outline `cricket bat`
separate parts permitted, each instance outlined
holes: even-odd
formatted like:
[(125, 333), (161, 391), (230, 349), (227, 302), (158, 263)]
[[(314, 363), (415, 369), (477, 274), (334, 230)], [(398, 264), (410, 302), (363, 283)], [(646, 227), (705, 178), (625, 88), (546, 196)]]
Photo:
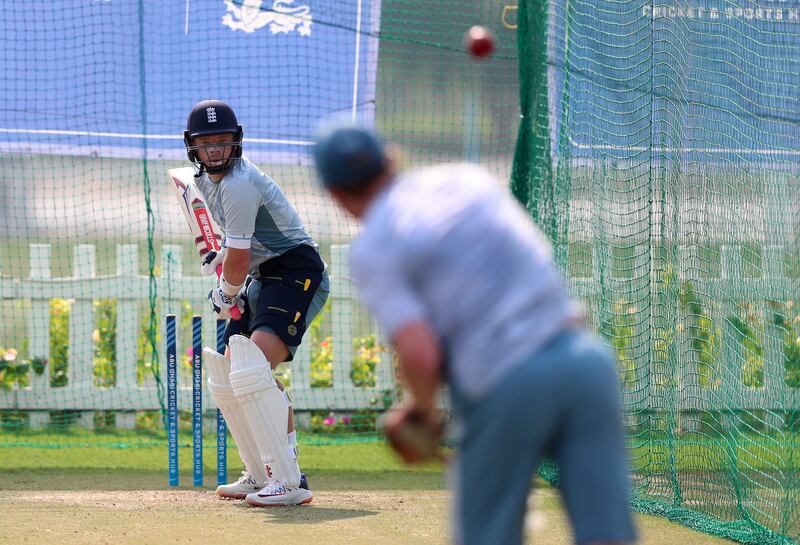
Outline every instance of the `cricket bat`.
[[(174, 168), (168, 171), (181, 210), (188, 225), (201, 258), (211, 251), (220, 251), (220, 239), (218, 235), (219, 229), (214, 222), (202, 194), (193, 182), (194, 172), (193, 167)], [(230, 308), (231, 317), (236, 320), (241, 319), (241, 313), (235, 305)], [(217, 277), (221, 277), (222, 269), (222, 264), (218, 264), (216, 271)]]

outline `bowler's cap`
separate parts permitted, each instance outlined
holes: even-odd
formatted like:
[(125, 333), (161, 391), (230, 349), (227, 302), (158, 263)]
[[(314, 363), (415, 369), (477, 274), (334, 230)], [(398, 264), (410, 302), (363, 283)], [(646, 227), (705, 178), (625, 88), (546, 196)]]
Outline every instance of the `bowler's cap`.
[(321, 180), (326, 188), (354, 189), (367, 183), (383, 171), (386, 166), (387, 160), (383, 144), (374, 132), (366, 128), (350, 123), (337, 123), (324, 128), (316, 140), (313, 150), (314, 159)]

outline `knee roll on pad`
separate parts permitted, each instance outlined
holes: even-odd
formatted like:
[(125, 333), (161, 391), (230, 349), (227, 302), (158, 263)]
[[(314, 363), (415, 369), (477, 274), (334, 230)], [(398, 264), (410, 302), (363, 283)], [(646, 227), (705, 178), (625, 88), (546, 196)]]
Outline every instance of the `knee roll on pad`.
[(264, 482), (268, 479), (265, 467), (261, 461), (258, 449), (249, 425), (243, 412), (241, 402), (234, 394), (229, 381), (230, 363), (226, 357), (206, 346), (203, 350), (204, 363), (208, 372), (208, 387), (211, 395), (222, 414), (238, 448), (240, 457), (248, 473), (260, 482)]
[(242, 410), (253, 433), (260, 457), (268, 477), (273, 478), (285, 486), (296, 487), (300, 484), (300, 472), (294, 448), (288, 444), (287, 430), (289, 408), (286, 395), (278, 388), (269, 364), (260, 348), (248, 338), (238, 335), (230, 337), (231, 361), (230, 384), (235, 396), (242, 403)]

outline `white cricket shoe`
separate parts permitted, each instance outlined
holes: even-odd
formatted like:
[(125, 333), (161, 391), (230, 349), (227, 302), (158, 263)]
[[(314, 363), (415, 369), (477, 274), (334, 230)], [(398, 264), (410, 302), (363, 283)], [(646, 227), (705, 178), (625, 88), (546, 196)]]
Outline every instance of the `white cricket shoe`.
[(259, 482), (247, 472), (243, 471), (241, 476), (236, 482), (227, 484), (219, 485), (216, 490), (216, 494), (223, 498), (243, 499), (249, 494), (260, 491), (265, 486), (265, 482)]
[(248, 504), (256, 506), (287, 506), (302, 505), (310, 503), (313, 498), (312, 492), (306, 488), (296, 487), (286, 487), (273, 480), (269, 482), (262, 490), (247, 495), (245, 500)]

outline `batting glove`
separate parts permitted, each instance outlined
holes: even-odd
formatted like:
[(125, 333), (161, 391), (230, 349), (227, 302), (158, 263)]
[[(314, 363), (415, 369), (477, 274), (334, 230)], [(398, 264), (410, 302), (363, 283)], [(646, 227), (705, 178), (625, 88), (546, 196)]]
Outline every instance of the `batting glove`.
[(231, 316), (231, 308), (235, 306), (239, 311), (239, 316), (244, 310), (244, 303), (238, 296), (231, 296), (225, 293), (221, 287), (216, 287), (209, 292), (208, 299), (212, 309), (217, 315), (217, 319), (229, 319)]
[(205, 277), (216, 274), (218, 266), (221, 266), (228, 248), (224, 247), (217, 251), (212, 250), (203, 255), (201, 266), (201, 274)]

